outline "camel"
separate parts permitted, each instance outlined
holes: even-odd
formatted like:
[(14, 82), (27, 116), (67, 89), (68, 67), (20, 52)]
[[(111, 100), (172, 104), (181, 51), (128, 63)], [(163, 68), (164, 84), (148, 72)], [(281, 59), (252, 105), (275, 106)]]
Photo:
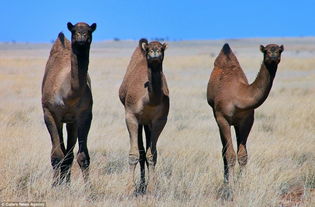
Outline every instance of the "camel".
[(235, 161), (236, 163), (236, 157), (232, 142), (230, 127), (233, 125), (235, 130), (237, 142), (237, 157), (241, 170), (247, 163), (248, 157), (246, 147), (246, 142), (254, 121), (254, 110), (260, 106), (267, 98), (272, 86), (277, 70), (281, 58), (281, 54), (284, 50), (283, 45), (279, 46), (275, 44), (270, 44), (264, 47), (261, 44), (260, 49), (263, 54), (263, 61), (259, 72), (254, 82), (249, 84), (245, 75), (236, 57), (230, 48), (228, 44), (225, 44), (214, 63), (214, 68), (211, 74), (207, 89), (207, 99), (208, 103), (212, 108), (215, 119), (219, 128), (221, 140), (223, 146), (222, 153), (224, 164), (224, 182), (229, 184), (229, 180), (233, 180)]
[[(140, 175), (141, 179), (140, 184), (141, 191), (145, 192), (145, 163), (147, 163), (148, 171), (148, 182), (146, 190), (147, 193), (152, 193), (155, 188), (156, 183), (155, 168), (157, 160), (157, 154), (156, 145), (159, 137), (166, 123), (169, 110), (169, 93), (165, 76), (164, 76), (162, 67), (164, 56), (164, 52), (167, 47), (166, 43), (162, 43), (155, 41), (148, 43), (147, 39), (140, 39), (139, 44), (132, 56), (122, 83), (119, 90), (119, 97), (125, 109), (125, 119), (130, 138), (129, 164), (130, 170), (130, 175), (127, 187), (127, 193), (131, 194), (134, 188), (134, 174), (137, 163), (140, 162)], [(146, 152), (143, 145), (142, 133), (143, 127), (146, 135)]]
[[(88, 73), (89, 56), (90, 46), (92, 39), (92, 34), (96, 28), (96, 24), (89, 25), (81, 22), (74, 25), (68, 21), (67, 27), (71, 34), (71, 43), (66, 38), (63, 33), (59, 33), (58, 37), (52, 47), (49, 58), (46, 65), (45, 72), (42, 84), (42, 105), (45, 123), (51, 137), (52, 146), (51, 155), (51, 164), (53, 168), (53, 186), (66, 182), (70, 184), (70, 170), (74, 158), (73, 151), (77, 138), (79, 143), (79, 148), (77, 156), (77, 160), (83, 174), (84, 180), (88, 182), (90, 159), (87, 146), (87, 138), (92, 119), (92, 107), (93, 103), (90, 79)], [(67, 147), (65, 147), (63, 136), (63, 123), (66, 123), (67, 135)]]

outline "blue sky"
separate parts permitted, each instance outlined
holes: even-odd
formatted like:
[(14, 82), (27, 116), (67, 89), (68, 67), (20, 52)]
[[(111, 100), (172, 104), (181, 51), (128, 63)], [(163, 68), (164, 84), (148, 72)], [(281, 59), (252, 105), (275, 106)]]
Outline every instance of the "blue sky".
[(214, 1), (208, 0), (181, 1), (163, 0), (85, 0), (62, 0), (49, 1), (39, 0), (1, 1), (1, 8), (0, 17), (2, 21), (2, 29), (0, 33), (0, 41), (33, 42), (51, 42), (61, 30), (69, 37), (66, 24), (69, 20), (73, 23), (81, 21), (91, 24), (96, 21), (97, 28), (94, 34), (94, 42), (116, 38), (123, 39), (138, 39), (142, 37), (151, 38), (167, 38), (174, 40), (243, 38), (250, 37), (281, 37), (304, 36), (315, 36), (315, 0), (286, 1), (282, 0), (263, 0), (259, 1), (251, 0), (218, 0)]

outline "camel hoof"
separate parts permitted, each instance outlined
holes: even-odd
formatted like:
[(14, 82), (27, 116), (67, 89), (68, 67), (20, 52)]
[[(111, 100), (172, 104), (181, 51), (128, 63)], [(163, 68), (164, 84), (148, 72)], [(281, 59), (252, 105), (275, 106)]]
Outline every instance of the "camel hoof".
[(221, 199), (225, 201), (233, 201), (233, 189), (227, 184), (225, 184), (221, 186), (218, 190), (217, 194), (217, 198)]
[(238, 158), (238, 162), (240, 166), (244, 167), (247, 163), (248, 159), (246, 155), (242, 155), (240, 156), (239, 154)]
[(137, 196), (140, 195), (144, 195), (146, 192), (146, 184), (144, 183), (140, 183), (136, 190), (136, 194)]

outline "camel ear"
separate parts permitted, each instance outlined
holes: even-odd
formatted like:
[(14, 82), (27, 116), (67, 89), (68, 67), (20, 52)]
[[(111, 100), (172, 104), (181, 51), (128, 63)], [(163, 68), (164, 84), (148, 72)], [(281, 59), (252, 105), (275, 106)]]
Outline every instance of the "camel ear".
[(71, 22), (68, 22), (67, 25), (68, 30), (71, 32), (72, 32), (74, 26), (73, 25)]
[(97, 27), (96, 23), (93, 23), (90, 27), (90, 31), (93, 32), (96, 30), (96, 25)]
[(168, 44), (167, 43), (163, 43), (162, 46), (163, 50), (166, 50), (168, 48)]
[(260, 51), (263, 53), (265, 53), (265, 47), (262, 45), (260, 45)]
[(284, 46), (282, 44), (280, 47), (280, 52), (283, 52), (284, 48)]

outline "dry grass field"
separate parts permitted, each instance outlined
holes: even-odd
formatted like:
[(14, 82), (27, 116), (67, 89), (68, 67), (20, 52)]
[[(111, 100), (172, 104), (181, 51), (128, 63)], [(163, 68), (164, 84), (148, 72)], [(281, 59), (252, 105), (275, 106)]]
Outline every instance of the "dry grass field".
[[(261, 206), (315, 206), (315, 43), (315, 38), (296, 38), (294, 39), (238, 39), (207, 41), (169, 42), (164, 63), (164, 69), (170, 91), (171, 105), (168, 122), (158, 141), (158, 157), (157, 168), (158, 182), (155, 195), (126, 197), (124, 191), (127, 183), (129, 139), (124, 119), (124, 109), (118, 98), (118, 90), (131, 55), (137, 44), (137, 41), (101, 42), (92, 44), (89, 71), (91, 77), (94, 102), (93, 112), (94, 116), (89, 136), (88, 144), (91, 158), (91, 189), (85, 188), (80, 169), (75, 159), (72, 169), (72, 181), (70, 186), (51, 188), (52, 178), (52, 168), (50, 164), (51, 141), (44, 123), (41, 105), (41, 83), (51, 44), (22, 44), (0, 43), (0, 178), (0, 201), (44, 201), (49, 206), (82, 207), (93, 206)], [(284, 44), (285, 48), (270, 95), (263, 105), (256, 110), (254, 124), (248, 140), (249, 161), (245, 172), (238, 176), (234, 191), (234, 201), (224, 201), (220, 196), (223, 180), (223, 163), (221, 157), (221, 145), (218, 129), (211, 110), (206, 100), (206, 87), (214, 60), (225, 42), (228, 42), (238, 58), (250, 82), (254, 80), (263, 58), (258, 45), (270, 43)], [(139, 168), (136, 177), (139, 181)]]

